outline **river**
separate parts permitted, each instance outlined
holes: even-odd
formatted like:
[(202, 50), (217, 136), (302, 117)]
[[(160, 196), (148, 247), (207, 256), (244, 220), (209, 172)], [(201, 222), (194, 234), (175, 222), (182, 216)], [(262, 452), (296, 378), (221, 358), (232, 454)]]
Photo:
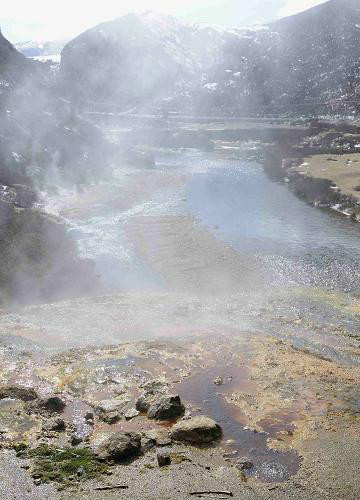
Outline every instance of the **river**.
[[(71, 225), (83, 255), (96, 260), (98, 272), (107, 291), (168, 290), (162, 276), (155, 272), (134, 253), (131, 243), (126, 238), (126, 226), (133, 217), (146, 216), (189, 216), (194, 218), (212, 234), (241, 254), (256, 257), (258, 264), (272, 285), (318, 286), (331, 290), (359, 292), (360, 288), (360, 275), (358, 269), (360, 254), (360, 230), (358, 225), (336, 213), (312, 207), (296, 197), (284, 183), (277, 183), (270, 179), (259, 164), (234, 157), (224, 150), (209, 153), (190, 151), (161, 153), (157, 158), (157, 171), (166, 176), (169, 172), (186, 178), (181, 186), (154, 190), (149, 198), (125, 210), (108, 212), (101, 215), (71, 221)], [(118, 189), (121, 194), (123, 178), (118, 179)]]

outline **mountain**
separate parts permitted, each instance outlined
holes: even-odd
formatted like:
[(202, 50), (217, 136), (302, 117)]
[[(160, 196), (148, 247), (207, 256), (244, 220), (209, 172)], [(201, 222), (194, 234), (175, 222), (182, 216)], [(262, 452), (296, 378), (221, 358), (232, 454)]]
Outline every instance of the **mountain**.
[(227, 28), (210, 25), (183, 24), (172, 17), (147, 13), (140, 15), (133, 14), (92, 28), (67, 44), (63, 49), (60, 71), (61, 84), (68, 96), (82, 102), (108, 102), (124, 108), (135, 105), (142, 107), (157, 106), (175, 110), (219, 113), (281, 111), (311, 110), (346, 111), (355, 109), (360, 90), (360, 6), (357, 0), (332, 0), (296, 15), (253, 29)]
[(360, 3), (356, 0), (331, 0), (299, 14), (271, 23), (265, 37), (250, 39), (248, 44), (236, 47), (229, 47), (224, 57), (235, 73), (239, 72), (243, 83), (239, 85), (240, 94), (252, 96), (259, 105), (275, 105), (293, 109), (314, 103), (326, 103), (329, 110), (339, 108), (339, 102), (358, 100), (360, 85), (360, 66), (359, 62), (360, 46)]
[(140, 15), (130, 14), (114, 21), (104, 23), (85, 32), (65, 46), (62, 52), (60, 74), (65, 89), (74, 97), (90, 101), (111, 102), (124, 107), (152, 102), (158, 99), (165, 99), (180, 95), (186, 96), (200, 82), (206, 79), (206, 72), (221, 59), (221, 45), (226, 40), (230, 41), (238, 36), (237, 30), (224, 30), (219, 27), (185, 24), (170, 16), (163, 16), (150, 12)]

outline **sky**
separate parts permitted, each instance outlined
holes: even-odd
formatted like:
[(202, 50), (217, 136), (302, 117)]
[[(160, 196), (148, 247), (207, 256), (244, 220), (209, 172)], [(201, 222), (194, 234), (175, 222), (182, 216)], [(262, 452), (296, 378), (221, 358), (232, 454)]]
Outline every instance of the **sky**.
[(60, 0), (56, 2), (47, 0), (14, 0), (3, 2), (0, 11), (0, 27), (4, 35), (13, 43), (29, 40), (51, 40), (70, 39), (96, 24), (119, 17), (130, 12), (140, 12), (151, 10), (175, 15), (187, 21), (194, 22), (203, 22), (243, 26), (251, 24), (257, 24), (295, 13), (324, 2), (325, 0), (158, 0), (103, 0), (99, 1), (79, 0)]

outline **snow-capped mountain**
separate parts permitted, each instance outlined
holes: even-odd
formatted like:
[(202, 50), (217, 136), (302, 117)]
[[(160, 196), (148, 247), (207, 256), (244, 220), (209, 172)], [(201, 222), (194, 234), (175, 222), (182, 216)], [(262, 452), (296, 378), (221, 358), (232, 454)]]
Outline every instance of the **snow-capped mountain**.
[(172, 17), (148, 12), (141, 15), (130, 14), (122, 18), (99, 25), (85, 32), (65, 46), (62, 53), (61, 76), (64, 82), (77, 82), (69, 90), (73, 93), (93, 101), (108, 102), (124, 105), (143, 103), (163, 98), (168, 99), (187, 95), (207, 82), (207, 73), (221, 62), (223, 44), (233, 42), (241, 36), (244, 30), (237, 29), (227, 30), (212, 26), (185, 24)]
[(220, 111), (224, 113), (249, 110), (316, 109), (320, 104), (333, 110), (346, 100), (348, 108), (353, 108), (360, 92), (360, 5), (358, 0), (331, 0), (309, 10), (262, 27), (247, 29), (188, 24), (181, 22), (170, 16), (163, 16), (149, 12), (141, 15), (132, 14), (97, 26), (85, 32), (66, 45), (62, 52), (61, 75), (63, 87), (70, 96), (85, 101), (108, 102), (125, 107), (129, 105), (159, 105), (177, 109), (201, 112)]

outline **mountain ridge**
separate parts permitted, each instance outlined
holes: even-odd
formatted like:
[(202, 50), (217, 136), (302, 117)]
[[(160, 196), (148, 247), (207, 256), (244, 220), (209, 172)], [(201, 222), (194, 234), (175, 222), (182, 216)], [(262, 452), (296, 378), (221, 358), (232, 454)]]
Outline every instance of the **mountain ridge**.
[[(247, 28), (220, 27), (209, 25), (186, 24), (168, 16), (140, 15), (132, 14), (91, 28), (68, 43), (63, 50), (60, 71), (64, 89), (74, 98), (85, 96), (90, 101), (106, 101), (121, 105), (156, 106), (205, 112), (217, 109), (224, 113), (229, 109), (243, 111), (257, 108), (260, 112), (272, 107), (288, 107), (294, 112), (297, 106), (308, 106), (311, 102), (318, 102), (330, 111), (343, 102), (357, 99), (360, 87), (359, 50), (360, 44), (360, 8), (354, 0), (330, 1), (298, 14), (273, 22), (261, 27)], [(76, 88), (69, 92), (68, 82), (77, 82)]]

